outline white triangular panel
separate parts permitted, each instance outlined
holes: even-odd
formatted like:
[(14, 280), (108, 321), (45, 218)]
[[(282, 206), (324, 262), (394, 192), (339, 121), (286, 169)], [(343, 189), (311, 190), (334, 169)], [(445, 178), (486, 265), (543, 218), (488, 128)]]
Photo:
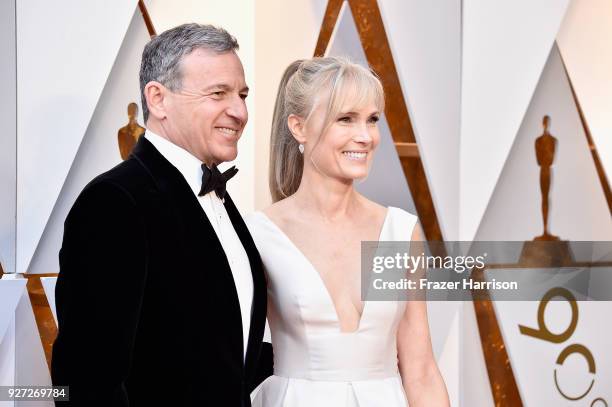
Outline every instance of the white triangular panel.
[(26, 271), (95, 108), (137, 3), (121, 0), (107, 1), (73, 1), (59, 8), (56, 2), (36, 0), (25, 2), (17, 2), (17, 127), (18, 131), (17, 148), (17, 273)]
[[(13, 318), (8, 325), (3, 335), (0, 340), (0, 359), (0, 386), (14, 385), (15, 380), (15, 362), (14, 358), (15, 348), (15, 322)], [(0, 407), (13, 407), (13, 405), (8, 402), (0, 402)]]
[(15, 273), (16, 208), (16, 113), (16, 84), (14, 80), (16, 75), (15, 18), (15, 1), (1, 1), (0, 6), (0, 75), (5, 79), (0, 84), (0, 91), (2, 95), (2, 101), (0, 105), (0, 161), (0, 222), (0, 263), (5, 273)]
[(590, 130), (595, 145), (609, 182), (612, 176), (612, 108), (612, 49), (609, 44), (612, 36), (612, 2), (605, 0), (571, 1), (558, 34), (557, 41), (566, 66)]
[(549, 231), (565, 240), (580, 241), (612, 241), (612, 222), (607, 204), (562, 64), (558, 48), (554, 45), (539, 82), (481, 222), (475, 240), (530, 240), (543, 233), (543, 226), (541, 210), (540, 168), (537, 164), (534, 142), (543, 133), (542, 118), (546, 115), (550, 116), (550, 132), (557, 140), (556, 151), (551, 169), (552, 179), (549, 195)]
[[(402, 208), (412, 213), (416, 213), (413, 200), (409, 190), (385, 115), (383, 113), (379, 122), (379, 128), (381, 139), (380, 143), (375, 153), (373, 163), (366, 181), (356, 183), (356, 189), (370, 199), (382, 205)], [(367, 67), (367, 61), (348, 3), (344, 2), (326, 52), (327, 56), (344, 56)]]
[(459, 176), (459, 145), (461, 57), (461, 1), (383, 0), (378, 2), (408, 109), (443, 236), (450, 240), (458, 240)]
[(2, 342), (7, 328), (9, 324), (14, 317), (16, 307), (21, 297), (25, 292), (27, 280), (23, 279), (0, 279), (0, 342)]
[(55, 320), (56, 326), (58, 323), (57, 312), (56, 308), (55, 297), (55, 289), (57, 281), (57, 277), (40, 277), (43, 288), (50, 308), (52, 313)]
[(536, 2), (525, 0), (502, 2), (486, 0), (465, 0), (463, 6), (462, 98), (460, 156), (460, 236), (462, 240), (471, 240), (474, 236), (521, 122), (558, 30), (569, 0), (544, 0)]
[[(144, 46), (150, 39), (140, 11), (136, 9), (129, 27), (84, 136), (50, 216), (36, 250), (28, 268), (28, 273), (59, 273), (58, 253), (62, 242), (64, 221), (77, 196), (88, 182), (97, 175), (106, 171), (121, 162), (117, 138), (117, 131), (128, 123), (127, 107), (130, 102), (136, 102), (140, 107), (139, 72), (141, 56)], [(139, 122), (142, 126), (142, 109), (139, 109)]]

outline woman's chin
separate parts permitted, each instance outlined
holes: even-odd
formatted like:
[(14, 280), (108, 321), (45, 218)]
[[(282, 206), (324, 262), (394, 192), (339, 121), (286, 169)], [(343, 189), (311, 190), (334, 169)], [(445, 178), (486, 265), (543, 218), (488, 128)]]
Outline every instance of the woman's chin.
[(347, 168), (345, 172), (348, 176), (354, 180), (359, 180), (363, 179), (367, 177), (369, 173), (369, 169), (370, 169), (367, 163), (362, 163), (364, 164), (354, 165), (350, 167), (352, 168)]
[(355, 182), (361, 181), (367, 178), (368, 174), (368, 171), (347, 171), (342, 174), (341, 178), (348, 181)]
[(356, 181), (361, 181), (368, 177), (369, 171), (370, 169), (368, 163), (352, 163), (348, 165), (344, 163), (340, 163), (335, 167), (328, 167), (321, 165), (315, 167), (320, 173), (328, 177), (336, 179), (344, 183), (350, 183)]

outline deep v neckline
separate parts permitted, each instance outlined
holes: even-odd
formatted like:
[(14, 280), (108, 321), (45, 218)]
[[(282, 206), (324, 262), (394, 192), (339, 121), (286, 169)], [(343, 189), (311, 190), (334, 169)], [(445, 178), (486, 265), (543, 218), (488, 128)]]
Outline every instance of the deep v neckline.
[[(342, 334), (354, 334), (360, 331), (368, 306), (368, 301), (361, 301), (362, 307), (357, 326), (355, 330), (351, 331), (342, 331), (340, 326), (342, 326), (334, 300), (321, 274), (312, 262), (284, 231), (262, 211), (258, 211), (259, 214), (285, 239), (289, 245), (307, 264), (312, 271), (316, 276), (329, 303), (333, 311), (335, 317), (335, 321), (338, 326), (338, 331)], [(388, 207), (378, 235), (378, 241), (380, 241), (387, 227), (388, 221), (391, 211), (391, 207)]]

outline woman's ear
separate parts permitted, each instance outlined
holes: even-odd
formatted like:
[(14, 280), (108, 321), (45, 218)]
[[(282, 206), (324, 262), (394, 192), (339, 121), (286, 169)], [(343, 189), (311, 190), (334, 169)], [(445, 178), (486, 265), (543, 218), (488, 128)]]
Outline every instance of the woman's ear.
[(144, 94), (150, 115), (154, 117), (158, 120), (163, 120), (166, 116), (166, 111), (164, 103), (167, 89), (160, 83), (155, 81), (150, 81), (152, 82), (147, 83), (144, 90)]
[(305, 144), (306, 140), (303, 130), (304, 122), (302, 118), (294, 114), (290, 114), (287, 119), (287, 125), (293, 136), (298, 142), (300, 144)]

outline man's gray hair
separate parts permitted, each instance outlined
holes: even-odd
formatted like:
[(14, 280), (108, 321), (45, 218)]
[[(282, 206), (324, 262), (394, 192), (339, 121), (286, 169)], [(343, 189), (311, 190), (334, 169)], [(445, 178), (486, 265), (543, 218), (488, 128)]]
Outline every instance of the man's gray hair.
[(237, 40), (224, 29), (209, 25), (191, 23), (181, 25), (168, 30), (155, 37), (145, 46), (142, 56), (140, 72), (140, 88), (143, 113), (145, 124), (148, 119), (149, 113), (144, 93), (145, 85), (152, 81), (156, 81), (173, 91), (181, 90), (182, 83), (181, 62), (182, 58), (198, 48), (208, 49), (220, 53), (237, 50), (239, 46)]

